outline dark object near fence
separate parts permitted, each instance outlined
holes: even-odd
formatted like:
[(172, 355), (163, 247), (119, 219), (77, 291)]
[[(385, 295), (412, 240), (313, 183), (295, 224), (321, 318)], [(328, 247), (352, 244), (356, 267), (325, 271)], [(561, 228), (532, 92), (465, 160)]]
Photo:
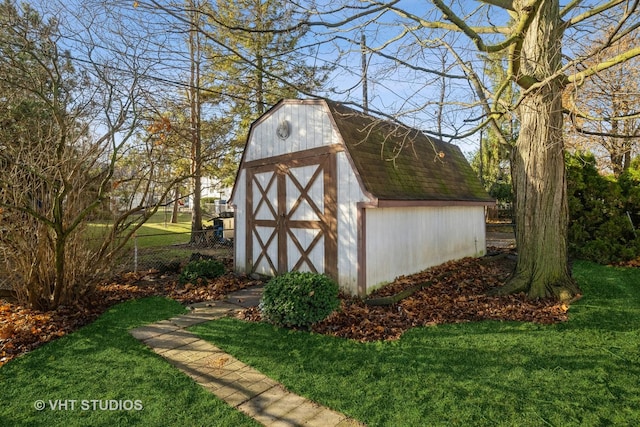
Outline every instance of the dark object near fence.
[(215, 260), (216, 258), (215, 256), (204, 254), (197, 252), (193, 252), (189, 258), (189, 262), (193, 262), (203, 260)]
[(233, 240), (223, 237), (224, 229), (220, 226), (207, 226), (204, 230), (192, 233), (190, 244), (196, 246), (217, 248), (216, 247), (233, 247)]

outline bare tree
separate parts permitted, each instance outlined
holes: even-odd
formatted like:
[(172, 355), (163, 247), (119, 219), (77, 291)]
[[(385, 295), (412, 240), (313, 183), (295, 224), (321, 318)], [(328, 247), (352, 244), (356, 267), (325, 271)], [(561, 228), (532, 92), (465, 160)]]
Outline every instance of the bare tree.
[[(558, 0), (488, 0), (473, 2), (433, 0), (419, 5), (415, 3), (344, 0), (338, 4), (334, 1), (314, 2), (312, 9), (303, 10), (308, 5), (291, 3), (300, 9), (291, 11), (291, 25), (269, 28), (218, 19), (215, 9), (204, 9), (205, 17), (227, 33), (284, 35), (304, 30), (308, 46), (325, 46), (324, 52), (318, 52), (312, 61), (336, 64), (339, 68), (330, 84), (343, 87), (342, 96), (347, 103), (362, 104), (358, 63), (362, 54), (362, 34), (366, 35), (365, 51), (368, 56), (369, 111), (390, 118), (402, 118), (404, 122), (444, 139), (465, 141), (487, 125), (500, 137), (500, 119), (517, 120), (518, 138), (512, 151), (512, 174), (516, 198), (516, 233), (519, 255), (516, 269), (509, 283), (501, 292), (527, 292), (531, 298), (548, 297), (570, 300), (580, 293), (571, 277), (567, 257), (567, 202), (564, 166), (563, 115), (568, 112), (586, 121), (591, 117), (573, 106), (562, 103), (562, 95), (568, 84), (577, 87), (605, 70), (612, 69), (640, 55), (640, 46), (630, 35), (639, 25), (637, 1), (612, 0), (599, 4), (574, 0), (561, 7)], [(295, 87), (284, 75), (262, 66), (243, 50), (204, 28), (199, 28), (205, 39), (241, 63), (278, 82)], [(504, 52), (505, 74), (497, 85), (488, 87), (483, 84), (482, 65), (487, 54)], [(190, 22), (182, 4), (149, 1), (128, 3), (129, 11), (138, 6), (182, 22)], [(581, 50), (573, 46), (602, 27), (612, 28), (603, 39), (588, 41), (594, 45)], [(609, 52), (605, 47), (629, 39), (629, 44), (621, 52)], [(589, 62), (596, 52), (605, 54), (600, 61)], [(233, 100), (233, 93), (219, 93), (222, 98)], [(432, 54), (448, 51), (446, 57)], [(100, 2), (107, 10), (112, 3)], [(144, 38), (130, 37), (144, 44)], [(515, 101), (510, 98), (513, 93), (519, 94)], [(314, 95), (303, 89), (298, 93)], [(562, 46), (572, 46), (563, 53)]]
[[(303, 29), (308, 30), (305, 37), (327, 47), (318, 59), (336, 63), (339, 70), (333, 83), (341, 81), (346, 103), (359, 104), (363, 102), (358, 88), (362, 81), (358, 66), (362, 53), (362, 34), (366, 35), (366, 52), (369, 56), (368, 81), (374, 88), (368, 100), (368, 110), (390, 118), (399, 118), (441, 138), (452, 140), (465, 140), (489, 125), (500, 138), (500, 119), (517, 121), (518, 139), (512, 150), (512, 178), (516, 199), (516, 234), (519, 256), (515, 272), (501, 292), (527, 292), (531, 298), (550, 297), (569, 301), (580, 293), (569, 271), (567, 248), (568, 213), (564, 164), (563, 116), (571, 106), (562, 104), (562, 93), (568, 85), (578, 86), (595, 75), (640, 55), (640, 46), (630, 35), (639, 25), (638, 1), (612, 0), (599, 4), (575, 0), (562, 7), (558, 0), (487, 0), (476, 2), (433, 0), (420, 4), (395, 1), (315, 1), (311, 10), (302, 4), (291, 15), (300, 20), (287, 27), (265, 28), (245, 22), (222, 21), (212, 10), (206, 17), (228, 32), (251, 34), (285, 34)], [(593, 55), (584, 55), (576, 48), (562, 52), (563, 45), (572, 46), (604, 26), (612, 29), (603, 40), (594, 40), (589, 52), (604, 52), (607, 46), (628, 38), (629, 44), (623, 51), (608, 54), (594, 63), (587, 62)], [(489, 54), (503, 53), (505, 68), (504, 78), (493, 88), (483, 84), (482, 65)], [(251, 64), (251, 58), (213, 33), (206, 33), (207, 39), (235, 56), (236, 61)], [(284, 79), (254, 63), (253, 67), (270, 77)], [(587, 115), (573, 108), (571, 114), (587, 119)], [(170, 13), (170, 9), (152, 1), (153, 6)], [(444, 89), (438, 94), (432, 87)], [(355, 83), (349, 86), (349, 75)], [(501, 143), (510, 145), (504, 137)]]
[[(567, 146), (575, 150), (592, 151), (597, 158), (600, 167), (617, 177), (630, 167), (632, 157), (640, 152), (640, 70), (640, 58), (636, 57), (617, 67), (599, 71), (591, 78), (583, 82), (567, 86), (564, 92), (564, 104), (570, 108), (572, 113), (568, 122), (568, 133)], [(582, 55), (588, 58), (581, 66), (584, 68), (596, 65), (609, 57), (617, 55), (633, 47), (640, 32), (636, 31), (628, 37), (623, 38), (603, 49), (601, 40), (609, 40), (611, 29), (604, 28), (592, 37), (597, 41), (581, 48), (586, 50)], [(598, 51), (590, 51), (596, 47)]]
[[(513, 151), (512, 175), (516, 199), (516, 236), (519, 255), (516, 269), (509, 282), (500, 292), (525, 292), (532, 298), (551, 297), (568, 301), (580, 293), (568, 267), (567, 242), (568, 213), (564, 164), (563, 117), (570, 106), (561, 104), (563, 91), (569, 85), (580, 85), (597, 74), (620, 65), (640, 54), (640, 45), (630, 35), (640, 24), (637, 1), (612, 0), (595, 4), (579, 0), (571, 1), (561, 8), (559, 0), (486, 0), (475, 2), (432, 0), (418, 5), (398, 1), (334, 2), (317, 4), (307, 25), (343, 52), (345, 74), (359, 43), (359, 36), (365, 28), (370, 52), (380, 60), (378, 79), (395, 79), (395, 86), (377, 79), (379, 95), (369, 100), (369, 109), (391, 117), (404, 117), (410, 122), (424, 122), (425, 131), (447, 139), (464, 139), (485, 126), (492, 126), (500, 136), (498, 119), (508, 114), (518, 121), (519, 135)], [(618, 52), (611, 52), (593, 63), (575, 49), (563, 52), (562, 48), (570, 39), (577, 43), (604, 26), (612, 29), (604, 39), (594, 41), (588, 52), (605, 52), (606, 47), (621, 40), (629, 40), (626, 48)], [(482, 84), (481, 60), (489, 53), (506, 52), (505, 77), (494, 91)], [(450, 82), (441, 116), (450, 118), (448, 125), (438, 132), (431, 112), (439, 103), (438, 94), (429, 88), (438, 77), (446, 76)], [(452, 60), (451, 67), (441, 67), (438, 59), (428, 55), (435, 49), (446, 48)], [(519, 97), (513, 102), (505, 95), (513, 84), (519, 88)], [(587, 119), (588, 115), (574, 109), (571, 114)], [(376, 67), (370, 67), (371, 77)]]
[(191, 234), (191, 242), (196, 242), (195, 238), (198, 232), (202, 231), (202, 208), (201, 204), (202, 188), (202, 162), (203, 158), (202, 154), (201, 125), (202, 120), (201, 111), (202, 105), (200, 85), (202, 52), (201, 34), (198, 30), (201, 20), (198, 1), (190, 0), (187, 3), (187, 11), (190, 23), (188, 44), (189, 48), (190, 67), (189, 90), (188, 94), (190, 109), (191, 139), (191, 158), (193, 181), (193, 197)]
[[(1, 5), (0, 22), (0, 98), (5, 105), (0, 119), (3, 123), (0, 139), (3, 173), (0, 177), (0, 202), (1, 218), (0, 251), (3, 255), (0, 270), (10, 280), (21, 299), (33, 307), (44, 309), (75, 303), (89, 292), (110, 266), (110, 262), (134, 232), (157, 208), (157, 204), (149, 206), (142, 202), (112, 213), (111, 197), (114, 188), (125, 182), (137, 182), (143, 200), (152, 187), (141, 178), (141, 169), (154, 170), (154, 164), (139, 165), (126, 173), (116, 173), (116, 163), (128, 148), (149, 93), (140, 79), (144, 72), (142, 61), (131, 61), (140, 45), (122, 39), (115, 50), (109, 50), (107, 41), (90, 38), (101, 34), (97, 26), (79, 45), (71, 46), (82, 29), (79, 23), (65, 28), (69, 22), (47, 17), (46, 11), (40, 13), (25, 4), (21, 9), (9, 2)], [(103, 227), (90, 227), (89, 221), (108, 217)], [(61, 46), (74, 47), (65, 51)]]

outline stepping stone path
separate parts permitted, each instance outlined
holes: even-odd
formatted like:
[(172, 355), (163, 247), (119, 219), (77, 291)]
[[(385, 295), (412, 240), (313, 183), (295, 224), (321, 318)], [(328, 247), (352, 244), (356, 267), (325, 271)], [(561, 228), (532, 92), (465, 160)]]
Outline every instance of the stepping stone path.
[(262, 292), (262, 287), (254, 287), (238, 291), (227, 296), (226, 300), (193, 304), (191, 313), (130, 330), (131, 334), (219, 398), (266, 426), (273, 427), (297, 426), (340, 427), (360, 426), (364, 424), (288, 391), (280, 384), (188, 331), (185, 328), (229, 315), (244, 308), (258, 305)]

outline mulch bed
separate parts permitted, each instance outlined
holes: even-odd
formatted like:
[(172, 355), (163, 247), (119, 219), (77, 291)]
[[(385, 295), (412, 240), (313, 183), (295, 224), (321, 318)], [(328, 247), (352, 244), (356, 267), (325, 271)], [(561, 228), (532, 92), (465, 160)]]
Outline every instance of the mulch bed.
[[(503, 252), (500, 256), (477, 259), (468, 258), (444, 264), (421, 273), (398, 278), (391, 284), (373, 294), (370, 298), (388, 297), (425, 283), (429, 284), (396, 303), (379, 306), (370, 305), (361, 299), (341, 295), (341, 308), (324, 321), (314, 325), (313, 332), (362, 341), (387, 340), (397, 339), (407, 330), (416, 326), (489, 320), (525, 321), (547, 324), (566, 321), (568, 307), (564, 304), (541, 300), (533, 301), (527, 300), (525, 295), (491, 296), (487, 294), (490, 289), (503, 285), (515, 263), (513, 256)], [(185, 304), (208, 300), (223, 299), (226, 294), (250, 286), (261, 284), (258, 280), (229, 273), (217, 279), (192, 285), (178, 286), (177, 275), (164, 275), (154, 271), (140, 273), (126, 273), (109, 282), (98, 286), (92, 298), (74, 307), (61, 307), (55, 311), (45, 312), (31, 310), (5, 300), (0, 300), (0, 365), (51, 340), (69, 333), (94, 320), (110, 306), (126, 300), (154, 295), (168, 296)], [(250, 308), (239, 313), (237, 317), (250, 321), (261, 321), (258, 308)]]
[(12, 359), (56, 338), (63, 336), (93, 321), (110, 307), (123, 301), (150, 296), (165, 296), (187, 304), (203, 301), (223, 299), (228, 293), (262, 283), (246, 277), (229, 273), (205, 283), (178, 285), (178, 274), (165, 275), (153, 270), (145, 272), (126, 273), (109, 282), (98, 285), (95, 292), (90, 298), (72, 307), (64, 306), (52, 311), (41, 311), (29, 309), (0, 298), (0, 367)]
[[(361, 299), (342, 296), (340, 309), (323, 321), (314, 325), (311, 330), (318, 333), (361, 341), (396, 340), (407, 330), (413, 327), (487, 320), (532, 322), (546, 324), (567, 321), (567, 305), (548, 300), (528, 300), (524, 294), (501, 296), (487, 295), (491, 289), (503, 285), (515, 266), (515, 258), (504, 253), (498, 256), (480, 259), (470, 258), (446, 263), (417, 274), (398, 278), (393, 283), (370, 295), (371, 299), (393, 295), (425, 283), (430, 283), (397, 303), (379, 306), (370, 305)], [(250, 308), (237, 315), (244, 320), (261, 321), (261, 315), (257, 308)]]

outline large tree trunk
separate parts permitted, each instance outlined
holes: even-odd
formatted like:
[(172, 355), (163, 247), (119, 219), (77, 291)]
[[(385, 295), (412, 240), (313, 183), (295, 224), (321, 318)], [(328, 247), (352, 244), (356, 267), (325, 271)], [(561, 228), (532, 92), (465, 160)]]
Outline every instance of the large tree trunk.
[(519, 255), (516, 269), (505, 291), (513, 292), (526, 291), (531, 298), (553, 297), (558, 299), (567, 300), (574, 298), (579, 291), (571, 277), (568, 262), (567, 242), (568, 228), (568, 212), (562, 132), (562, 113), (559, 94), (554, 93), (553, 87), (547, 87), (529, 97), (522, 103), (520, 115), (522, 128), (514, 151), (513, 166), (513, 181), (516, 198), (516, 243)]
[(559, 69), (561, 50), (560, 44), (562, 32), (557, 0), (543, 0), (540, 5), (535, 19), (525, 36), (519, 59), (520, 73), (517, 78), (532, 77), (539, 82), (546, 82), (525, 97), (519, 107), (520, 132), (513, 155), (513, 169), (512, 174), (516, 203), (516, 241), (518, 252), (518, 259), (514, 274), (501, 293), (526, 292), (530, 298), (552, 297), (561, 300), (571, 300), (581, 292), (571, 277), (568, 259), (568, 212), (563, 140), (563, 116), (561, 100), (562, 88), (560, 79), (547, 80)]

